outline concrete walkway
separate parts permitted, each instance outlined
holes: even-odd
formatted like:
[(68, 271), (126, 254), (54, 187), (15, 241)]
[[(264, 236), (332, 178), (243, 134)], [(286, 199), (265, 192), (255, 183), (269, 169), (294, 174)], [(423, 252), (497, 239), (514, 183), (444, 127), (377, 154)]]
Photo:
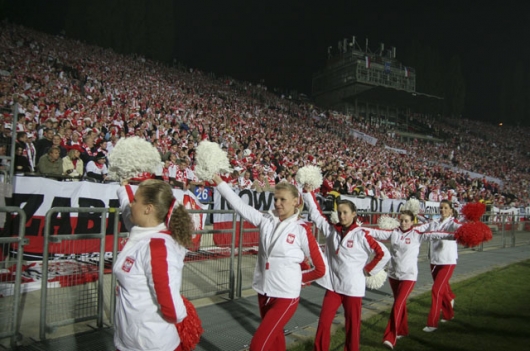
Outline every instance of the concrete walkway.
[[(201, 351), (238, 351), (247, 349), (253, 333), (259, 324), (260, 320), (257, 304), (257, 298), (253, 292), (247, 291), (243, 298), (230, 301), (226, 301), (219, 297), (215, 300), (201, 301), (195, 301), (205, 331), (196, 350)], [(462, 250), (451, 283), (464, 280), (479, 274), (520, 261), (530, 259), (530, 245), (522, 245), (511, 248), (493, 248), (480, 252), (469, 250)], [(298, 310), (286, 327), (286, 338), (288, 346), (305, 339), (314, 337), (324, 291), (320, 286), (314, 285), (303, 289)], [(35, 343), (18, 348), (22, 350), (115, 350), (112, 340), (112, 329), (104, 329)], [(364, 299), (362, 316), (363, 320), (388, 309), (392, 306), (393, 300), (388, 282), (380, 290), (374, 291), (368, 290)], [(419, 264), (419, 275), (417, 284), (411, 296), (412, 297), (430, 290), (432, 284), (429, 263), (423, 259)], [(342, 326), (344, 321), (340, 309), (334, 324), (335, 329)]]

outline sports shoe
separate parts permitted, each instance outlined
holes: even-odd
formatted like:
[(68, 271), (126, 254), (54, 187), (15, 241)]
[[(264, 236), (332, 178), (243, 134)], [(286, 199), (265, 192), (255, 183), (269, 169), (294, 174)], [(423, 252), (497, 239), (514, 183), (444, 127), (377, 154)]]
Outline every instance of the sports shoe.
[(384, 346), (389, 349), (393, 350), (393, 346), (391, 342), (387, 340), (386, 339), (383, 343)]
[(398, 340), (403, 338), (407, 335), (397, 335), (396, 339), (398, 339)]
[(454, 299), (452, 299), (450, 303), (452, 307), (453, 309), (454, 307)]
[(423, 328), (423, 331), (426, 332), (433, 332), (437, 330), (437, 328), (435, 327), (431, 327), (427, 326)]
[(453, 319), (454, 317), (448, 320), (446, 319), (444, 319), (442, 317), (441, 322), (444, 323), (445, 323)]

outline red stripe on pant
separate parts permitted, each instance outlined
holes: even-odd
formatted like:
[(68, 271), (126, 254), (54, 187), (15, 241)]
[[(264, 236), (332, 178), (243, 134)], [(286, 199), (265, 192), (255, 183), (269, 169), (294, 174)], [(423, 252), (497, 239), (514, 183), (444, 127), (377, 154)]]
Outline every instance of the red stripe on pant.
[(407, 309), (406, 303), (409, 296), (413, 289), (416, 282), (408, 280), (397, 280), (389, 277), (389, 281), (394, 297), (394, 304), (393, 304), (389, 320), (384, 334), (383, 341), (388, 340), (395, 346), (397, 336), (401, 335), (405, 336), (409, 334), (408, 326)]
[(362, 307), (362, 297), (356, 297), (340, 294), (330, 290), (327, 290), (324, 297), (317, 330), (315, 338), (314, 351), (328, 351), (330, 346), (330, 334), (331, 325), (338, 309), (342, 303), (344, 308), (346, 339), (344, 350), (351, 351), (359, 351), (360, 339), (360, 327)]
[(277, 298), (269, 297), (264, 295), (258, 294), (258, 301), (262, 320), (253, 337), (250, 344), (250, 351), (286, 351), (286, 346), (284, 332), (284, 327), (295, 313), (299, 302), (299, 298)]
[(428, 317), (427, 326), (432, 327), (438, 327), (440, 316), (440, 311), (442, 311), (443, 318), (449, 320), (454, 317), (454, 312), (451, 303), (455, 296), (450, 287), (449, 282), (456, 265), (431, 265), (431, 271), (433, 279), (431, 308)]

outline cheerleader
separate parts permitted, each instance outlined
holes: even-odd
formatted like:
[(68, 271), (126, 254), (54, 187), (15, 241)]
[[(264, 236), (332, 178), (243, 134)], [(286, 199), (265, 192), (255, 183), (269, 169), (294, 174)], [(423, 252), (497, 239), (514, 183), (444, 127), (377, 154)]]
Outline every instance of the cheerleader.
[[(337, 311), (342, 303), (344, 309), (346, 336), (345, 351), (358, 351), (360, 342), (360, 328), (362, 305), (362, 298), (365, 293), (365, 276), (375, 275), (383, 268), (390, 258), (388, 250), (371, 236), (369, 229), (359, 227), (356, 222), (357, 213), (355, 204), (347, 200), (337, 200), (337, 210), (340, 222), (336, 225), (330, 224), (320, 211), (312, 193), (306, 191), (303, 196), (308, 208), (311, 219), (322, 232), (326, 239), (326, 254), (330, 267), (328, 274), (322, 279), (316, 282), (327, 289), (323, 301), (316, 334), (314, 347), (315, 351), (329, 350), (330, 342), (330, 328)], [(368, 259), (373, 255), (372, 261)]]
[(420, 246), (423, 241), (439, 239), (445, 239), (454, 240), (454, 236), (448, 233), (428, 232), (423, 232), (419, 231), (418, 227), (414, 228), (415, 216), (409, 209), (401, 212), (399, 219), (400, 226), (393, 230), (372, 230), (371, 235), (378, 240), (390, 240), (390, 248), (391, 258), (388, 271), (389, 281), (394, 297), (394, 302), (386, 329), (383, 338), (383, 345), (392, 350), (398, 338), (409, 335), (406, 302), (417, 280), (418, 270), (417, 262)]
[(139, 186), (135, 194), (129, 185), (122, 186), (117, 191), (124, 217), (134, 225), (130, 230), (129, 239), (116, 260), (113, 270), (117, 280), (114, 343), (118, 350), (183, 350), (181, 343), (183, 337), (175, 326), (186, 318), (188, 313), (180, 293), (186, 246), (190, 245), (193, 229), (192, 219), (181, 204), (173, 209), (176, 202), (170, 186), (165, 182), (157, 180), (145, 180)]
[[(281, 351), (286, 350), (285, 339), (283, 329), (295, 312), (299, 302), (301, 287), (323, 276), (326, 271), (325, 259), (314, 237), (307, 229), (306, 222), (299, 219), (299, 213), (300, 198), (297, 188), (287, 183), (279, 183), (274, 189), (274, 204), (275, 210), (264, 214), (243, 202), (221, 178), (217, 174), (213, 178), (219, 192), (228, 202), (237, 213), (259, 229), (259, 239), (258, 258), (254, 274), (253, 287), (257, 292), (261, 319), (261, 323), (250, 342), (250, 351)], [(306, 270), (300, 268), (306, 257), (310, 258), (314, 268)]]
[[(427, 326), (422, 330), (426, 332), (433, 332), (437, 329), (440, 318), (440, 310), (442, 317), (442, 322), (450, 320), (454, 318), (454, 301), (455, 295), (452, 291), (449, 282), (456, 266), (458, 255), (456, 241), (438, 240), (433, 240), (430, 246), (430, 250), (429, 254), (431, 267), (431, 272), (433, 279), (431, 308), (428, 317)], [(454, 232), (462, 225), (455, 219), (458, 215), (457, 211), (453, 208), (453, 203), (447, 200), (440, 201), (440, 213), (441, 217), (438, 221), (434, 221), (423, 225), (418, 228), (420, 230), (427, 228), (428, 231), (433, 231)]]

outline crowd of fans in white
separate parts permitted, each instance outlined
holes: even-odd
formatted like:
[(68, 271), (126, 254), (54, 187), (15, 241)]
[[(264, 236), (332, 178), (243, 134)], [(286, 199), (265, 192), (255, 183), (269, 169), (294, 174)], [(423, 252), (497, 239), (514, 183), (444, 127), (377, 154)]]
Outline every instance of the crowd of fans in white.
[[(228, 77), (219, 78), (197, 70), (161, 64), (136, 55), (118, 55), (111, 50), (85, 44), (59, 36), (53, 36), (3, 22), (0, 33), (0, 107), (4, 109), (0, 126), (0, 143), (8, 145), (12, 129), (17, 132), (17, 157), (27, 159), (24, 170), (45, 173), (52, 172), (55, 162), (62, 163), (59, 172), (66, 176), (88, 172), (100, 181), (106, 177), (105, 157), (119, 139), (136, 135), (152, 142), (160, 152), (165, 163), (161, 175), (166, 180), (174, 179), (185, 186), (202, 185), (193, 175), (194, 149), (203, 138), (218, 142), (228, 153), (235, 172), (224, 176), (236, 187), (268, 190), (281, 180), (293, 182), (298, 169), (306, 164), (320, 165), (325, 179), (321, 191), (325, 193), (338, 183), (342, 193), (401, 199), (413, 196), (427, 200), (456, 199), (461, 202), (480, 200), (499, 206), (529, 206), (530, 145), (527, 141), (528, 128), (494, 126), (470, 120), (411, 116), (416, 124), (430, 127), (434, 135), (443, 135), (443, 142), (436, 143), (419, 140), (404, 143), (381, 118), (375, 122), (363, 116), (348, 116), (320, 109), (309, 103), (295, 102), (272, 93), (263, 85), (237, 81)], [(343, 132), (354, 129), (379, 139), (374, 147)], [(448, 169), (441, 163), (452, 163), (461, 169), (500, 179), (502, 184), (490, 181), (485, 177), (472, 178), (468, 173)], [(405, 155), (384, 147), (405, 150)], [(19, 112), (18, 117), (12, 114), (15, 103)], [(83, 164), (82, 171), (73, 171), (79, 163)], [(49, 151), (59, 148), (59, 156)]]

